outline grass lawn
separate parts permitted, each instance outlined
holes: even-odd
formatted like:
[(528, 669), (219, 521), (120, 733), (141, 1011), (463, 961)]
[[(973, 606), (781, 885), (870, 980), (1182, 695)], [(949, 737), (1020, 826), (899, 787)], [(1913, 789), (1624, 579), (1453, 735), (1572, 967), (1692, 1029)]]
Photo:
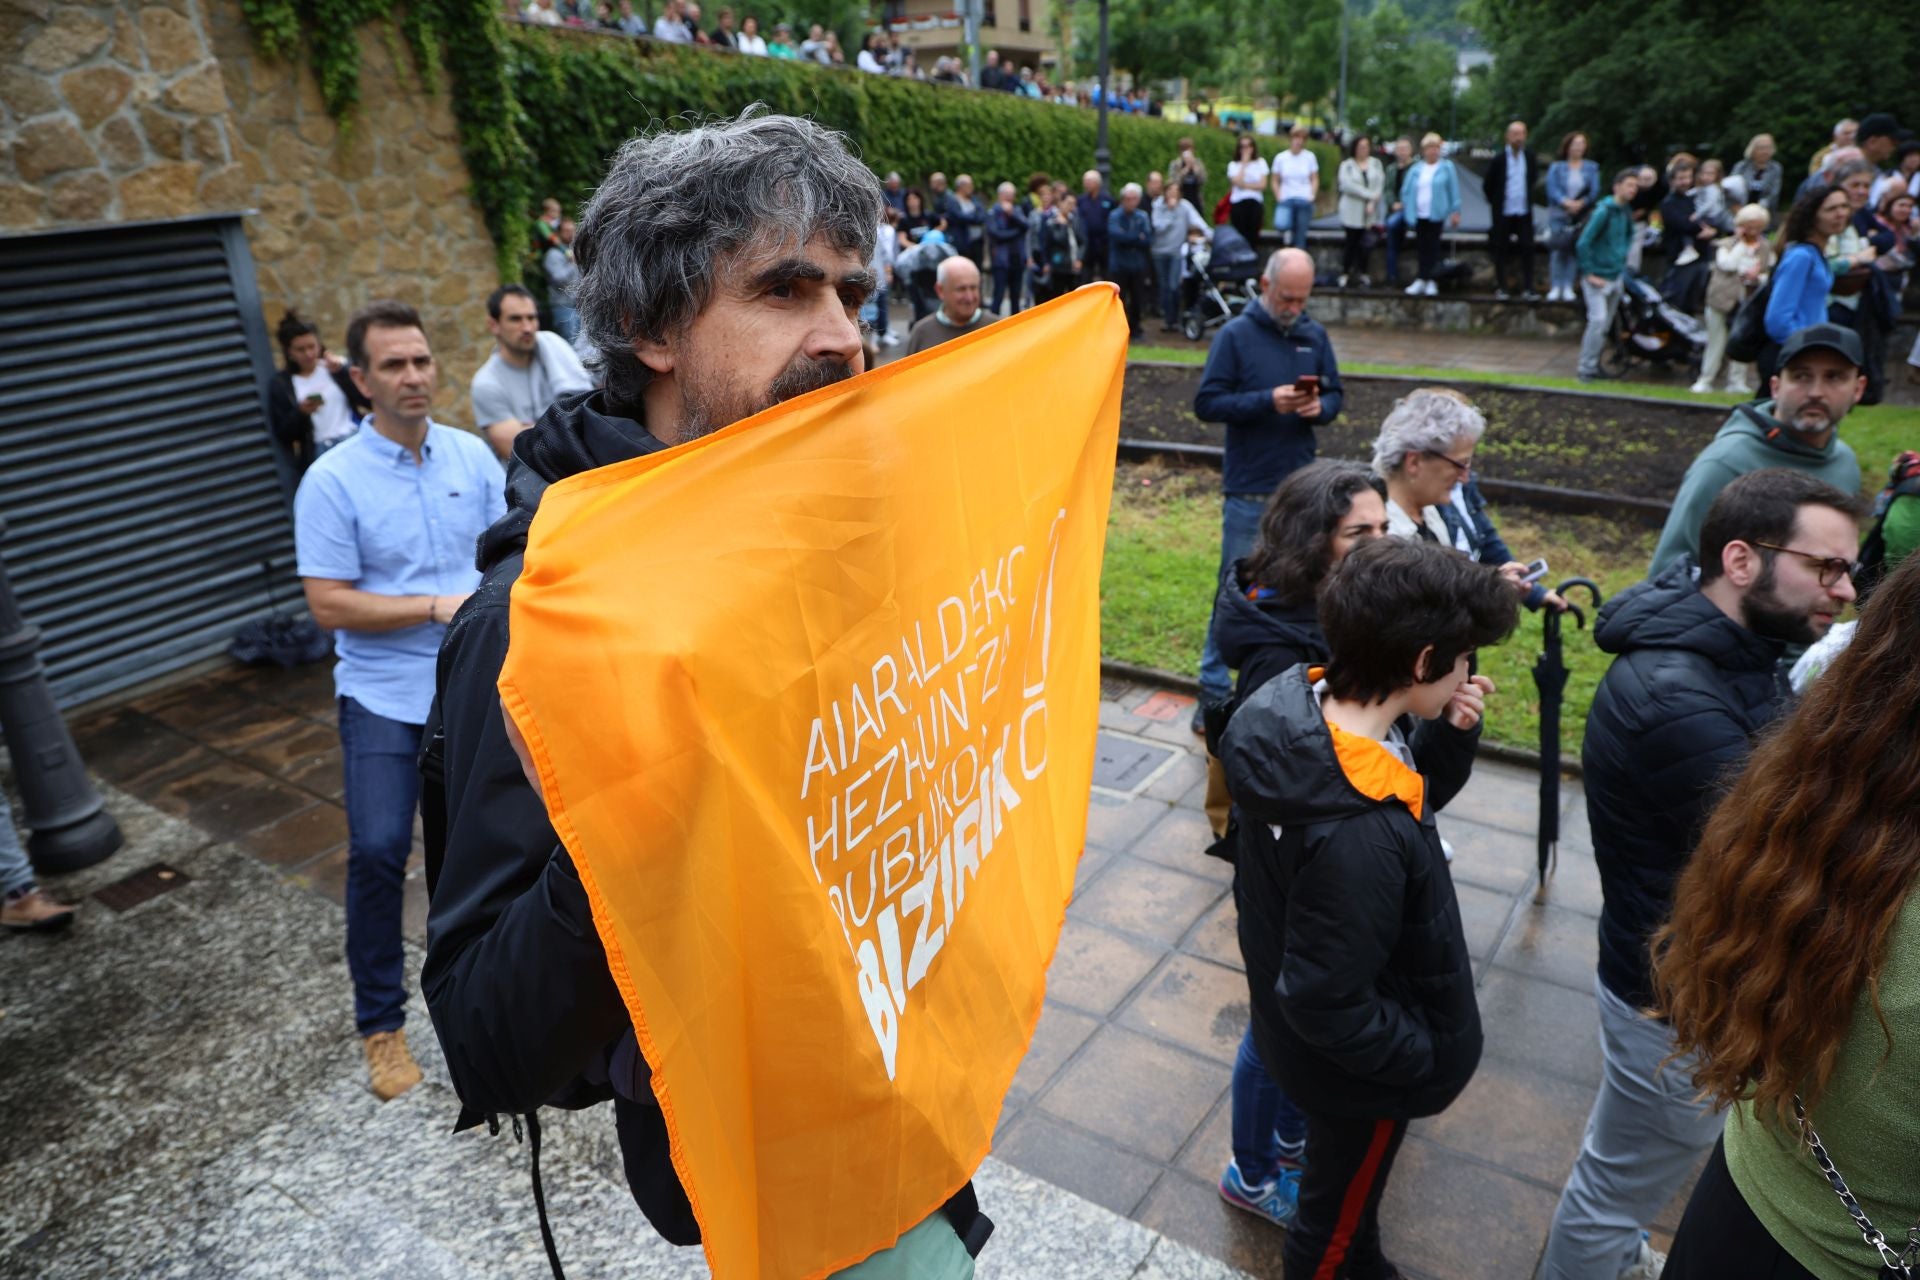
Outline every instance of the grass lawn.
[[(1855, 450), (1862, 465), (1864, 486), (1873, 493), (1883, 487), (1888, 469), (1899, 450), (1920, 447), (1920, 406), (1878, 405), (1854, 409), (1842, 423), (1840, 434)], [(1410, 376), (1452, 383), (1481, 382), (1582, 391), (1595, 390), (1573, 379), (1543, 375), (1512, 374), (1470, 370), (1343, 363), (1343, 373)], [(1607, 388), (1623, 394), (1696, 403), (1736, 404), (1740, 398), (1720, 392), (1698, 397), (1680, 385), (1627, 383)], [(1204, 364), (1206, 352), (1197, 349), (1135, 345), (1130, 352), (1131, 359), (1190, 364)]]
[[(1177, 673), (1196, 674), (1210, 609), (1218, 558), (1220, 509), (1217, 475), (1209, 471), (1123, 463), (1117, 471), (1102, 580), (1102, 648), (1107, 657)], [(1608, 595), (1642, 578), (1657, 532), (1591, 516), (1540, 516), (1516, 507), (1506, 518), (1494, 513), (1504, 536), (1522, 558), (1546, 557), (1551, 565), (1550, 582), (1574, 576), (1592, 577)], [(1520, 627), (1502, 646), (1481, 653), (1481, 669), (1495, 680), (1499, 691), (1490, 699), (1486, 734), (1494, 742), (1538, 748), (1538, 700), (1530, 672), (1541, 645), (1541, 617), (1523, 611)], [(1592, 694), (1610, 659), (1568, 620), (1562, 648), (1571, 674), (1562, 715), (1562, 749), (1575, 758)]]

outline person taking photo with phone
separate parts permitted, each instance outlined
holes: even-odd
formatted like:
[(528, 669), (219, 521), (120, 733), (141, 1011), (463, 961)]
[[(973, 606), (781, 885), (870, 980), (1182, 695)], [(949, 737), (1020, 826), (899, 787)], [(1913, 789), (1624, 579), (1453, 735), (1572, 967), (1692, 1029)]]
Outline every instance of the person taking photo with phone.
[(345, 362), (325, 350), (316, 325), (290, 308), (276, 327), (276, 337), (283, 351), (284, 365), (269, 385), (270, 423), (275, 438), (292, 454), (296, 481), (319, 454), (353, 434), (362, 418), (371, 410), (371, 403), (353, 382)]
[[(1261, 278), (1261, 296), (1225, 325), (1211, 347), (1193, 408), (1200, 420), (1226, 424), (1221, 573), (1253, 549), (1268, 499), (1288, 475), (1314, 460), (1317, 449), (1315, 430), (1336, 420), (1344, 398), (1337, 361), (1326, 330), (1306, 314), (1314, 282), (1313, 260), (1303, 249), (1285, 248), (1272, 255)], [(1229, 698), (1233, 686), (1210, 623), (1200, 669), (1201, 706)], [(1203, 710), (1196, 708), (1191, 727), (1196, 734), (1204, 732)]]
[(1547, 568), (1544, 560), (1527, 565), (1518, 561), (1495, 527), (1473, 475), (1473, 455), (1486, 427), (1485, 417), (1464, 397), (1447, 388), (1419, 388), (1395, 404), (1383, 422), (1374, 446), (1373, 469), (1386, 483), (1389, 536), (1439, 543), (1494, 568), (1520, 593), (1527, 608), (1565, 610), (1567, 601), (1541, 583)]

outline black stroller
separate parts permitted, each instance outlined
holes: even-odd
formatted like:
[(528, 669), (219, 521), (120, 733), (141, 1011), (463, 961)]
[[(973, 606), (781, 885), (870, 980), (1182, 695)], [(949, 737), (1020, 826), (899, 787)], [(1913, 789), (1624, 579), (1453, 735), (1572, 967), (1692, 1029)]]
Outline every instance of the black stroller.
[(1636, 363), (1665, 366), (1697, 367), (1703, 355), (1706, 337), (1704, 323), (1670, 303), (1652, 283), (1630, 271), (1622, 276), (1623, 291), (1600, 361), (1602, 372), (1611, 377), (1620, 378)]
[(1211, 241), (1190, 242), (1185, 248), (1185, 287), (1193, 296), (1181, 319), (1181, 332), (1190, 341), (1199, 341), (1206, 332), (1223, 324), (1259, 296), (1259, 260), (1256, 251), (1232, 225), (1220, 224), (1213, 229)]

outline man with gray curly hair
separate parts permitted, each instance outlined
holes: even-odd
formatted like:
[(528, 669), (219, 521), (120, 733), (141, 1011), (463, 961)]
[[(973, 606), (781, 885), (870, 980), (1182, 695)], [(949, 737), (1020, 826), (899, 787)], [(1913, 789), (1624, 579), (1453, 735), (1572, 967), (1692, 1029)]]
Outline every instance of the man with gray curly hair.
[[(868, 270), (883, 202), (880, 186), (839, 135), (809, 121), (751, 108), (736, 119), (650, 132), (623, 145), (582, 215), (574, 250), (581, 274), (575, 295), (585, 338), (605, 376), (604, 389), (563, 396), (513, 442), (507, 480), (508, 512), (479, 541), (480, 587), (453, 619), (439, 654), (436, 700), (422, 761), (430, 909), (422, 986), (468, 1126), (486, 1117), (611, 1101), (626, 1174), (636, 1200), (661, 1236), (678, 1245), (698, 1242), (699, 1228), (669, 1157), (666, 1128), (578, 875), (546, 815), (500, 707), (496, 685), (508, 649), (509, 597), (522, 566), (528, 530), (547, 486), (567, 476), (673, 447), (864, 369), (858, 312), (875, 284)], [(965, 1279), (990, 1226), (969, 1188), (857, 1270), (860, 1275)]]

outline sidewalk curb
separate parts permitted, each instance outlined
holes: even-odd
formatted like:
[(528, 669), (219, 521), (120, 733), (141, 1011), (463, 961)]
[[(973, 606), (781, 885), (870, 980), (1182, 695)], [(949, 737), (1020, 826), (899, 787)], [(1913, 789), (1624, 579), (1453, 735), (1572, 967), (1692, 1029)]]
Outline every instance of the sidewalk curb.
[[(1117, 660), (1104, 658), (1101, 662), (1101, 676), (1123, 679), (1197, 697), (1200, 689), (1196, 678)], [(1496, 761), (1526, 768), (1537, 772), (1541, 766), (1541, 756), (1536, 750), (1483, 741), (1477, 746), (1477, 754)], [(1563, 758), (1560, 765), (1562, 776), (1581, 780), (1583, 773), (1579, 760)]]

